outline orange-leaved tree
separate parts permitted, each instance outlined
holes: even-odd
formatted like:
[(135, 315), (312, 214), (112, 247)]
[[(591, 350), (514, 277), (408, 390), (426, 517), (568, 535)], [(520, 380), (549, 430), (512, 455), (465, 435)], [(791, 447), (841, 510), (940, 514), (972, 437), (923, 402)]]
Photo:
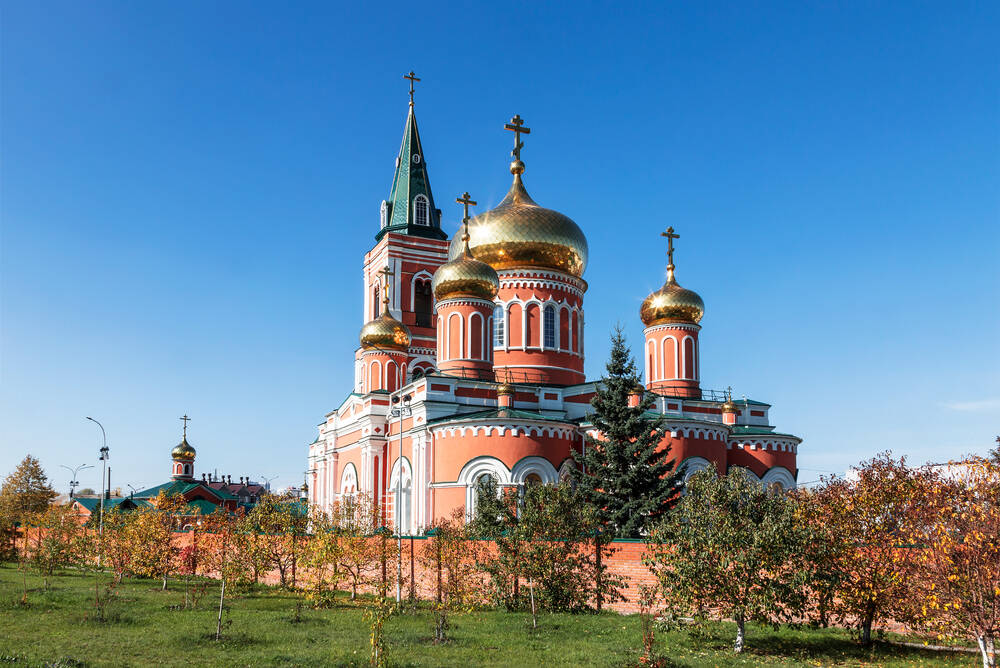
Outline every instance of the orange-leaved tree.
[(842, 622), (857, 624), (862, 642), (868, 646), (872, 640), (872, 629), (879, 621), (889, 617), (904, 621), (910, 614), (908, 597), (911, 566), (911, 552), (906, 531), (914, 506), (913, 496), (918, 486), (916, 472), (906, 466), (905, 458), (895, 459), (887, 451), (855, 468), (847, 478), (825, 479), (823, 485), (813, 491), (809, 509), (810, 520), (829, 542), (823, 569), (832, 569), (823, 576), (836, 583), (836, 598), (830, 601)]
[(186, 509), (186, 502), (181, 495), (168, 495), (162, 490), (157, 497), (151, 501), (151, 505), (142, 507), (136, 510), (133, 524), (134, 539), (136, 551), (133, 561), (134, 572), (138, 575), (153, 578), (162, 578), (162, 591), (167, 589), (169, 575), (180, 567), (179, 548), (174, 540), (174, 532), (178, 527), (182, 514), (194, 512)]
[(434, 578), (437, 592), (436, 603), (435, 643), (445, 641), (449, 625), (448, 618), (449, 613), (471, 609), (484, 601), (484, 578), (479, 566), (483, 556), (483, 550), (481, 542), (471, 537), (465, 522), (465, 508), (460, 506), (448, 519), (439, 519), (428, 533), (432, 538), (426, 543), (421, 551), (419, 560), (425, 572)]
[(914, 521), (909, 524), (909, 540), (920, 546), (908, 555), (917, 570), (912, 585), (918, 607), (915, 618), (940, 637), (975, 638), (981, 651), (984, 668), (996, 667), (996, 641), (1000, 631), (1000, 464), (981, 458), (976, 458), (941, 469), (926, 469), (921, 472), (914, 498), (915, 506)]

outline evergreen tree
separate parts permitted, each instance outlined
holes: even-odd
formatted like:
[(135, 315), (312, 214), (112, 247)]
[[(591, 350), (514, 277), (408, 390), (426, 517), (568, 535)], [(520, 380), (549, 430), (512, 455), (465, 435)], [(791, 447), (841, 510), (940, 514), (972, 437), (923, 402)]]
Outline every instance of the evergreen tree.
[(0, 491), (0, 556), (9, 557), (16, 537), (16, 525), (25, 523), (31, 516), (45, 511), (56, 494), (51, 486), (38, 460), (28, 454), (18, 466), (4, 481)]
[[(599, 435), (595, 438), (587, 435), (585, 453), (573, 452), (578, 467), (573, 474), (584, 499), (595, 507), (606, 527), (618, 537), (639, 537), (650, 524), (678, 501), (682, 486), (682, 479), (670, 456), (670, 446), (660, 447), (665, 434), (662, 419), (647, 414), (654, 404), (654, 397), (642, 390), (635, 361), (618, 325), (612, 335), (612, 350), (601, 385), (591, 402), (594, 412), (589, 419)], [(638, 390), (643, 393), (636, 407), (629, 407), (629, 395)]]

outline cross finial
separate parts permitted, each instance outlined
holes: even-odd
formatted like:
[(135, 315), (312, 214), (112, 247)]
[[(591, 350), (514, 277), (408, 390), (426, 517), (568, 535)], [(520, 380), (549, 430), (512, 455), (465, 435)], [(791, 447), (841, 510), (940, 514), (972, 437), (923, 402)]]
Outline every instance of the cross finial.
[(404, 75), (403, 78), (409, 80), (409, 95), (410, 99), (409, 104), (412, 107), (414, 103), (414, 82), (417, 82), (421, 80), (420, 78), (416, 77), (414, 71), (411, 70), (408, 75)]
[(184, 424), (183, 425), (183, 439), (186, 439), (186, 431), (187, 423), (191, 419), (185, 414), (183, 417), (179, 418)]
[(518, 114), (513, 117), (509, 123), (505, 124), (505, 129), (515, 132), (515, 146), (511, 154), (516, 160), (520, 161), (520, 152), (524, 145), (520, 138), (520, 134), (530, 134), (531, 128), (523, 127), (524, 121)]
[(674, 228), (671, 226), (664, 232), (660, 235), (668, 239), (668, 269), (673, 271), (674, 267), (673, 257), (674, 249), (673, 241), (679, 238), (679, 235), (674, 232)]
[(726, 395), (728, 401), (731, 401), (732, 393), (732, 387), (728, 385)]
[(469, 205), (473, 206), (477, 205), (477, 202), (470, 199), (470, 194), (466, 191), (461, 197), (456, 199), (456, 202), (464, 205), (463, 223), (469, 221)]
[(386, 307), (385, 312), (388, 312), (389, 297), (390, 283), (390, 279), (394, 274), (388, 265), (378, 272), (378, 273), (383, 276), (384, 282), (384, 289), (383, 302)]
[(464, 247), (464, 251), (465, 255), (472, 255), (469, 246), (470, 235), (468, 230), (469, 212), (469, 205), (473, 206), (478, 205), (476, 201), (471, 200), (469, 193), (466, 191), (461, 197), (456, 199), (456, 202), (463, 204), (464, 209), (463, 220), (462, 239)]

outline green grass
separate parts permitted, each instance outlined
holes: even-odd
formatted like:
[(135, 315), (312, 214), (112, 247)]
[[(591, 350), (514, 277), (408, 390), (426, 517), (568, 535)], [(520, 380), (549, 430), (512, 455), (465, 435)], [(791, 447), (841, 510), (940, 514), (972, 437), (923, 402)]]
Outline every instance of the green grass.
[[(94, 620), (93, 577), (70, 573), (53, 578), (50, 591), (44, 591), (39, 577), (28, 575), (29, 605), (20, 607), (21, 574), (9, 565), (0, 567), (0, 664), (49, 666), (368, 665), (369, 629), (361, 602), (353, 605), (344, 598), (336, 609), (303, 609), (300, 621), (294, 621), (296, 596), (276, 588), (263, 588), (231, 598), (221, 642), (214, 639), (218, 586), (214, 583), (195, 611), (173, 609), (185, 601), (181, 583), (171, 582), (171, 589), (163, 593), (157, 580), (127, 580), (111, 608), (112, 622)], [(530, 615), (489, 610), (453, 616), (449, 643), (432, 644), (433, 620), (430, 610), (394, 615), (386, 624), (389, 664), (400, 666), (635, 666), (641, 647), (639, 620), (637, 616), (542, 614), (538, 631), (530, 630)], [(658, 649), (669, 665), (690, 666), (741, 665), (974, 665), (979, 656), (935, 652), (881, 645), (866, 651), (841, 630), (748, 629), (748, 650), (738, 659), (731, 653), (734, 625), (713, 623), (706, 628), (658, 634)]]

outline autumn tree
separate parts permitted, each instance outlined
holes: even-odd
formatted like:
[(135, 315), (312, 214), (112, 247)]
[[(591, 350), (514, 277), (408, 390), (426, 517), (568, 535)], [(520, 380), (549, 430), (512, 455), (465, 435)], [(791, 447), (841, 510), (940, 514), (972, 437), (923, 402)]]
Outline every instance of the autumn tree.
[(976, 458), (953, 467), (951, 476), (930, 468), (917, 473), (911, 520), (908, 524), (907, 541), (917, 547), (907, 551), (906, 559), (916, 568), (911, 585), (917, 605), (916, 620), (941, 637), (975, 638), (980, 649), (984, 668), (994, 668), (996, 664), (996, 644), (1000, 631), (1000, 465), (986, 459)]
[(885, 617), (905, 618), (909, 613), (905, 608), (909, 602), (910, 551), (904, 548), (908, 541), (906, 529), (914, 504), (914, 495), (917, 489), (917, 474), (906, 466), (905, 459), (896, 460), (888, 453), (882, 453), (855, 469), (850, 477), (824, 480), (822, 485), (814, 490), (809, 514), (814, 528), (825, 536), (828, 561), (823, 567), (827, 577), (836, 582), (835, 614), (842, 622), (859, 626), (862, 644), (871, 645), (873, 628)]
[[(598, 436), (587, 435), (585, 448), (581, 451), (573, 450), (573, 457), (578, 465), (574, 470), (577, 484), (585, 500), (598, 511), (601, 520), (617, 537), (638, 538), (650, 524), (665, 513), (679, 498), (683, 480), (670, 456), (670, 444), (662, 444), (665, 434), (662, 420), (651, 416), (650, 410), (654, 405), (654, 395), (643, 391), (635, 362), (619, 325), (612, 334), (612, 348), (605, 374), (591, 403), (594, 411), (589, 418)], [(629, 397), (638, 391), (642, 394), (637, 406), (629, 406)]]
[(169, 575), (179, 567), (179, 549), (173, 538), (180, 516), (185, 510), (186, 502), (181, 495), (168, 495), (162, 490), (149, 507), (143, 507), (134, 511), (131, 529), (134, 534), (134, 544), (135, 552), (132, 565), (136, 575), (162, 579), (162, 591), (167, 589)]
[(17, 526), (26, 524), (30, 518), (44, 512), (56, 494), (38, 460), (29, 454), (21, 462), (5, 479), (0, 489), (0, 552), (10, 558), (16, 548)]
[(223, 614), (225, 607), (225, 598), (227, 586), (231, 587), (240, 576), (240, 559), (237, 551), (238, 545), (235, 540), (237, 529), (237, 520), (230, 512), (220, 507), (205, 519), (203, 525), (209, 539), (203, 552), (203, 559), (207, 572), (214, 574), (220, 581), (220, 594), (215, 639), (220, 640), (223, 623)]
[(335, 520), (338, 514), (336, 508), (333, 513), (314, 511), (311, 518), (312, 533), (305, 545), (302, 560), (306, 575), (303, 579), (307, 588), (307, 594), (314, 606), (322, 606), (333, 602), (337, 588), (345, 575), (339, 565), (344, 556), (345, 542), (340, 525)]
[(247, 524), (259, 533), (266, 546), (271, 566), (278, 571), (281, 586), (295, 586), (297, 563), (301, 550), (301, 539), (305, 534), (307, 516), (297, 503), (270, 495), (266, 495), (261, 498), (248, 515)]
[(138, 514), (115, 507), (105, 511), (103, 525), (103, 536), (93, 531), (94, 552), (99, 558), (102, 565), (111, 568), (114, 584), (120, 584), (125, 576), (134, 574), (138, 569), (137, 560), (140, 556), (139, 552), (143, 543), (142, 533), (137, 526)]
[(360, 586), (366, 583), (379, 560), (378, 552), (374, 541), (370, 538), (377, 525), (377, 506), (370, 497), (364, 494), (358, 494), (342, 500), (337, 510), (337, 522), (340, 528), (342, 539), (337, 563), (340, 571), (351, 586), (351, 600), (355, 599)]
[(738, 654), (744, 650), (746, 621), (773, 623), (794, 618), (804, 606), (803, 584), (805, 569), (802, 561), (803, 547), (809, 536), (797, 517), (794, 499), (779, 491), (767, 489), (738, 468), (720, 477), (714, 469), (706, 469), (688, 479), (685, 494), (675, 509), (654, 527), (647, 541), (647, 553), (643, 560), (657, 577), (662, 595), (670, 608), (697, 613), (712, 610), (736, 621), (737, 633), (734, 649)]
[(36, 532), (36, 541), (30, 550), (30, 561), (42, 576), (45, 588), (49, 589), (49, 579), (56, 570), (72, 566), (80, 562), (84, 554), (82, 541), (84, 530), (78, 514), (71, 505), (50, 505), (43, 511), (32, 516), (31, 523)]
[(450, 614), (479, 604), (482, 600), (482, 580), (478, 565), (482, 558), (482, 547), (479, 541), (472, 539), (465, 523), (465, 508), (457, 508), (449, 519), (438, 521), (428, 534), (432, 539), (427, 541), (420, 552), (419, 561), (424, 570), (434, 578), (436, 586), (435, 617), (435, 643), (446, 641)]
[[(536, 606), (555, 611), (576, 611), (585, 609), (592, 600), (610, 601), (620, 598), (621, 581), (604, 572), (598, 573), (595, 546), (604, 547), (597, 535), (601, 525), (595, 509), (583, 501), (570, 484), (528, 485), (521, 489), (507, 488), (500, 494), (493, 479), (487, 478), (479, 483), (476, 514), (469, 528), (471, 534), (492, 539), (497, 550), (480, 566), (490, 577), (493, 600), (512, 608), (530, 604), (533, 612)], [(521, 579), (527, 587), (519, 586)]]

